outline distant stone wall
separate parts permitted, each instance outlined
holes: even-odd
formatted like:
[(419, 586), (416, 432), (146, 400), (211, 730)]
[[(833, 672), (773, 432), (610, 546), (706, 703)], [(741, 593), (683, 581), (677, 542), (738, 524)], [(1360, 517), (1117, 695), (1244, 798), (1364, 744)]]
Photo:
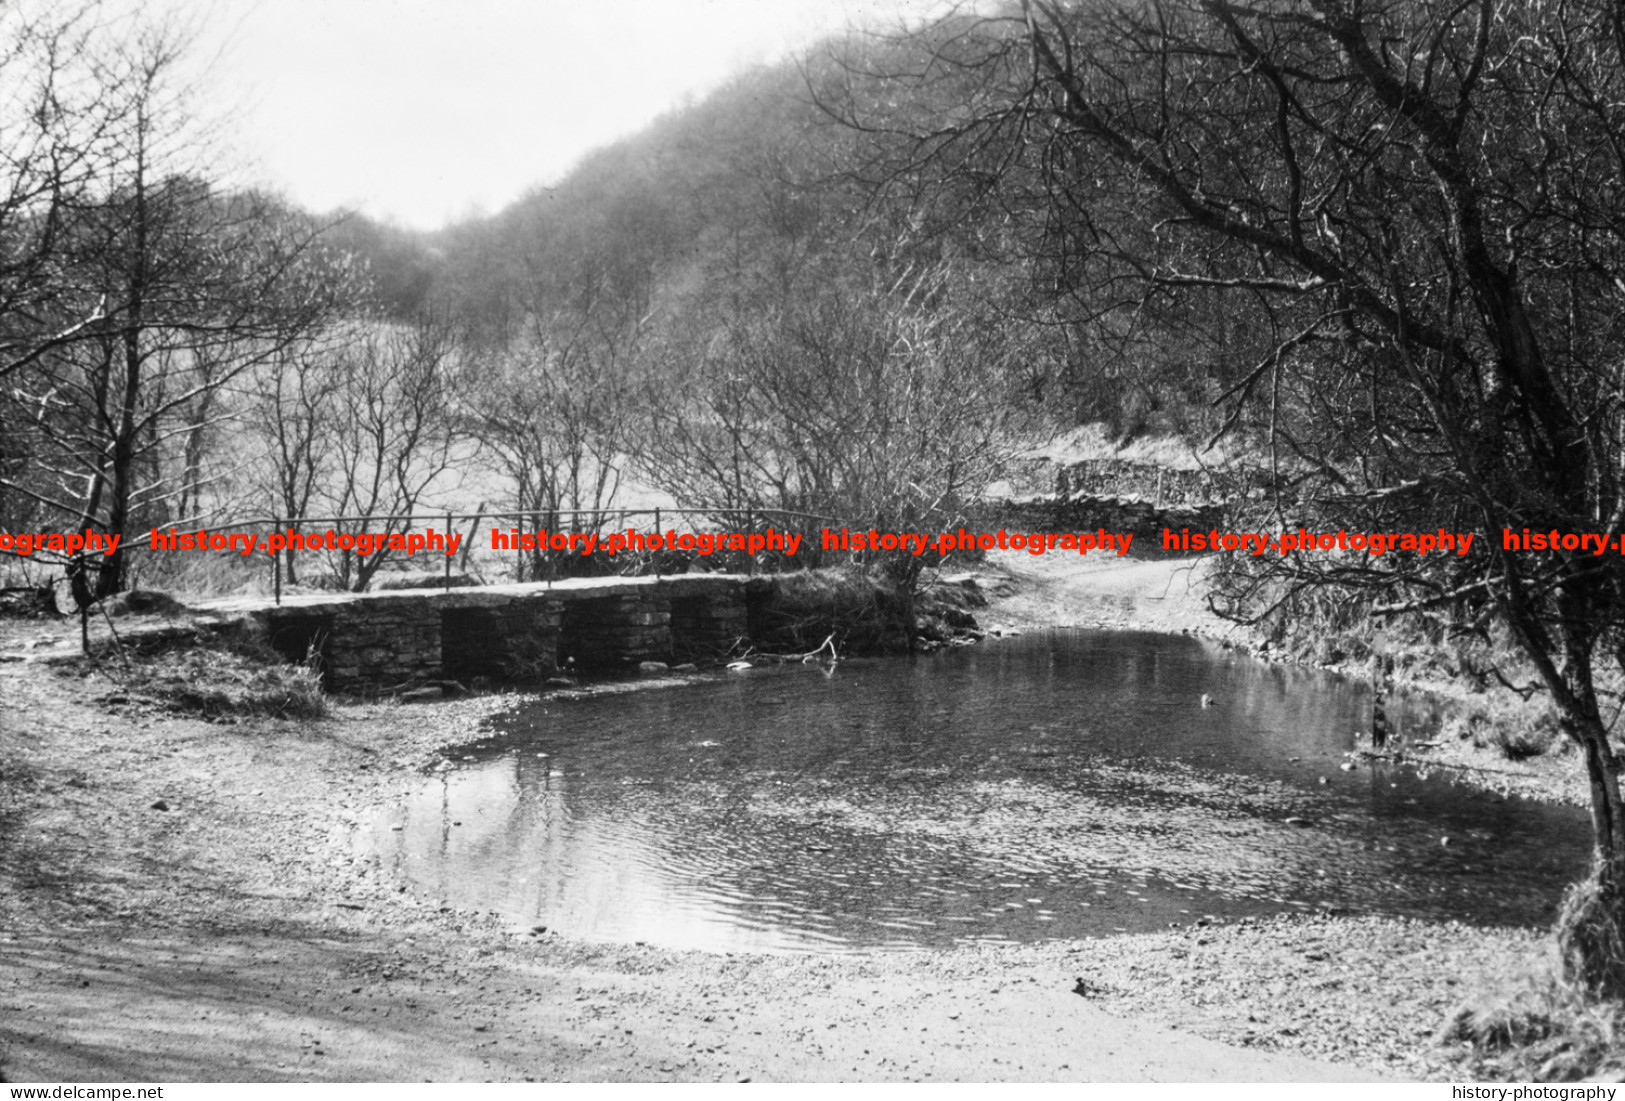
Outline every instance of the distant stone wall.
[(1186, 508), (1217, 504), (1269, 488), (1270, 476), (1267, 471), (1251, 468), (1177, 470), (1153, 464), (1110, 459), (1084, 461), (1060, 467), (1055, 474), (1055, 496), (1062, 498), (1084, 497), (1123, 500), (1141, 498), (1154, 506)]
[(1183, 527), (1205, 530), (1223, 527), (1224, 508), (1219, 504), (1158, 508), (1146, 500), (1076, 494), (1062, 497), (1047, 497), (991, 502), (980, 520), (985, 528), (999, 527), (1014, 532), (1088, 532), (1104, 529), (1110, 532), (1132, 532), (1137, 539), (1134, 549), (1161, 549), (1161, 536), (1165, 528), (1178, 531)]

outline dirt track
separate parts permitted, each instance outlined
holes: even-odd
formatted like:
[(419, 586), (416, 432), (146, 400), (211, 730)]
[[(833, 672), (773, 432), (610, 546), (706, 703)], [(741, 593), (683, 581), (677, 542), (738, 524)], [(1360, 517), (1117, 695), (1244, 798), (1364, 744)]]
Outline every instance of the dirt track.
[(1002, 624), (1025, 629), (1058, 626), (1098, 626), (1127, 627), (1170, 632), (1197, 631), (1218, 636), (1234, 634), (1235, 629), (1207, 610), (1202, 595), (1203, 563), (1197, 560), (1146, 559), (1095, 551), (1086, 555), (1051, 553), (1037, 556), (1018, 552), (997, 552), (989, 556), (990, 577), (1009, 577), (1014, 583), (1007, 594), (998, 598), (983, 619), (990, 625)]
[[(1231, 927), (1039, 947), (839, 959), (724, 956), (572, 943), (418, 897), (349, 848), (353, 824), (408, 786), (441, 745), (468, 739), (500, 698), (423, 706), (344, 705), (330, 721), (222, 724), (170, 717), (147, 705), (92, 700), (117, 691), (106, 678), (16, 659), (41, 629), (0, 626), (0, 856), (0, 1067), (11, 1081), (342, 1080), (1350, 1080), (1382, 1073), (1448, 1078), (1447, 1054), (1425, 1040), (1451, 1003), (1537, 949), (1530, 934), (1366, 921), (1314, 921)], [(1019, 608), (994, 608), (990, 621), (1034, 624)]]

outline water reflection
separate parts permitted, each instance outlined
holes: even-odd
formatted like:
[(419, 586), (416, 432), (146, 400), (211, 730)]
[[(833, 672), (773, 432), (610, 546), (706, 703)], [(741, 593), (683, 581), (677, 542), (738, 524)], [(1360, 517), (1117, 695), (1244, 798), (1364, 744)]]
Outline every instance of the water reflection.
[(790, 950), (928, 946), (968, 939), (1023, 940), (1162, 928), (1173, 921), (1323, 907), (1494, 923), (1540, 923), (1586, 860), (1588, 827), (1580, 811), (1498, 800), (1392, 767), (1337, 768), (1370, 713), (1366, 688), (1307, 670), (1263, 665), (1194, 639), (1107, 632), (1061, 632), (987, 644), (927, 659), (845, 662), (832, 677), (806, 667), (762, 670), (684, 688), (539, 704), (513, 717), (377, 825), (369, 840), (426, 893), (580, 936), (706, 948)]

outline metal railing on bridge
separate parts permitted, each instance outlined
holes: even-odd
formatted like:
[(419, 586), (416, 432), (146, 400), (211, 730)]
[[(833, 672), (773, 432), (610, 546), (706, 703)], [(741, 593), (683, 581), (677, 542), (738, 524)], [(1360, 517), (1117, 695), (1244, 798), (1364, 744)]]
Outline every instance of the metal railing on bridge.
[[(525, 580), (526, 552), (532, 573), (546, 564), (546, 575), (528, 580), (553, 582), (590, 535), (598, 538), (603, 549), (611, 538), (623, 539), (627, 545), (615, 553), (638, 571), (663, 576), (673, 558), (694, 550), (695, 557), (719, 552), (697, 550), (703, 536), (762, 535), (762, 524), (786, 538), (793, 533), (811, 552), (798, 563), (811, 566), (823, 563), (826, 551), (813, 527), (841, 527), (840, 520), (816, 513), (768, 507), (663, 507), (502, 510), (479, 508), (471, 512), (394, 513), (286, 518), (273, 515), (215, 523), (197, 519), (165, 525), (128, 541), (128, 548), (151, 551), (177, 549), (177, 541), (188, 550), (236, 551), (244, 559), (263, 555), (269, 559), (269, 587), (279, 605), (284, 591), (284, 575), (298, 555), (337, 551), (340, 556), (340, 580), (346, 587), (379, 579), (385, 558), (400, 560), (399, 546), (383, 548), (373, 570), (364, 569), (357, 539), (363, 535), (370, 542), (441, 526), (442, 542), (458, 534), (458, 550), (443, 554), (442, 585), (452, 587), (455, 563), (465, 577), (475, 550), (483, 526), (507, 539), (516, 535), (565, 537), (565, 547), (483, 547), (488, 552), (516, 554), (516, 579)], [(755, 574), (759, 555), (750, 551), (742, 554), (746, 573)], [(648, 541), (659, 535), (663, 546), (658, 550), (637, 547), (634, 535)], [(325, 528), (332, 540), (313, 547), (309, 540)], [(722, 551), (723, 561), (737, 561), (738, 550)], [(674, 545), (692, 536), (693, 546), (664, 545), (668, 536)], [(629, 518), (648, 518), (648, 527), (628, 523)], [(681, 527), (666, 527), (674, 517), (685, 521)], [(338, 525), (356, 529), (336, 534)], [(501, 532), (496, 524), (516, 526)], [(273, 551), (273, 539), (284, 541)], [(195, 546), (200, 536), (206, 546)]]

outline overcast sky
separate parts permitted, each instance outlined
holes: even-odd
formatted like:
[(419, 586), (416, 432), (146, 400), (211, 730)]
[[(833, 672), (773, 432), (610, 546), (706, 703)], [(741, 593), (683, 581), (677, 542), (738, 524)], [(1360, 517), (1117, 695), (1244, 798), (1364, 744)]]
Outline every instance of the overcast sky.
[(851, 21), (929, 11), (932, 0), (200, 0), (173, 0), (172, 6), (202, 17), (205, 52), (216, 59), (206, 79), (205, 107), (234, 109), (233, 142), (251, 177), (318, 211), (345, 205), (410, 226), (429, 229), (476, 212), (494, 212), (535, 185), (553, 182), (587, 151), (638, 129), (665, 110), (720, 83), (733, 71), (777, 57)]

